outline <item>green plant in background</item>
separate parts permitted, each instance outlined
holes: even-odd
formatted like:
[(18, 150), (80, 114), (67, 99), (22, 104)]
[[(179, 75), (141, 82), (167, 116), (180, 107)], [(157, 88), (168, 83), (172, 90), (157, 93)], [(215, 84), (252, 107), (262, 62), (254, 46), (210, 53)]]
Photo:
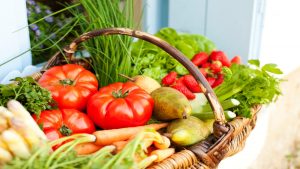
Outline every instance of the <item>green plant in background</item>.
[[(45, 61), (49, 59), (52, 55), (58, 51), (58, 46), (63, 47), (68, 40), (66, 37), (63, 42), (58, 40), (65, 35), (69, 28), (63, 26), (70, 22), (71, 18), (67, 17), (64, 13), (60, 13), (54, 16), (50, 16), (52, 14), (51, 8), (47, 6), (34, 0), (26, 0), (27, 8), (27, 13), (29, 25), (31, 46), (35, 48), (31, 49), (32, 55), (33, 64), (37, 64)], [(42, 20), (36, 23), (34, 22), (46, 16), (49, 16)], [(60, 42), (56, 44), (54, 43), (59, 41)], [(60, 32), (56, 30), (61, 29)]]

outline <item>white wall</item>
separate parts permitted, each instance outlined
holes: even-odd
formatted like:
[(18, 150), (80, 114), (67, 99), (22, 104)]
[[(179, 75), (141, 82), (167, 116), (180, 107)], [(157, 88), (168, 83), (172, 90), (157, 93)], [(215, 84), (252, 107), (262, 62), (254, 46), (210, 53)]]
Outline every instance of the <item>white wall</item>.
[(286, 74), (294, 70), (300, 66), (300, 55), (299, 51), (300, 47), (300, 0), (267, 0), (266, 11), (263, 36), (261, 50), (261, 61), (265, 63), (268, 62), (272, 62), (278, 64), (281, 69), (283, 69), (284, 73)]
[[(0, 19), (1, 23), (0, 30), (0, 65), (17, 56), (23, 52), (28, 50), (30, 47), (30, 43), (28, 30), (29, 29), (25, 28), (16, 32), (15, 31), (27, 25), (26, 6), (26, 0), (9, 0), (5, 1), (2, 1), (0, 7)], [(26, 66), (31, 64), (31, 56), (30, 52), (28, 52), (20, 57), (19, 57), (0, 67), (0, 80), (7, 74), (12, 70), (22, 70)]]

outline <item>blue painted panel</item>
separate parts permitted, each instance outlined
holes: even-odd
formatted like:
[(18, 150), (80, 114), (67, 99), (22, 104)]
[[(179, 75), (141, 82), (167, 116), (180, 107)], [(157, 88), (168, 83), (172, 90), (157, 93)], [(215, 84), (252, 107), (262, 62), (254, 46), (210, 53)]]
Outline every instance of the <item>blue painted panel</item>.
[(261, 19), (257, 19), (262, 15), (257, 15), (257, 11), (262, 4), (258, 2), (263, 0), (225, 0), (227, 1), (219, 0), (209, 0), (207, 6), (207, 15), (206, 30), (205, 34), (211, 39), (215, 42), (219, 49), (226, 51), (229, 57), (232, 57), (236, 55), (240, 55), (244, 63), (252, 55), (258, 55), (258, 49), (260, 41), (260, 36), (261, 26), (258, 24), (261, 24)]
[(170, 5), (169, 10), (169, 26), (183, 32), (187, 32), (200, 34), (204, 34), (205, 30), (206, 12), (206, 0), (170, 0), (169, 5)]
[(160, 28), (169, 26), (168, 25), (168, 21), (169, 17), (168, 13), (169, 9), (169, 0), (144, 0), (144, 5), (143, 3), (144, 9), (144, 18), (143, 26), (145, 31), (152, 34), (156, 33)]

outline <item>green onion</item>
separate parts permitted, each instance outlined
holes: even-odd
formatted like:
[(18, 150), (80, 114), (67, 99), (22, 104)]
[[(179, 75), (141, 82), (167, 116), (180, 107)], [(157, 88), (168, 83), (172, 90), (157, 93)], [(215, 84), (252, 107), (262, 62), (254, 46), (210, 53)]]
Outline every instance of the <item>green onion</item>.
[[(120, 73), (129, 75), (132, 71), (131, 69), (132, 60), (130, 54), (130, 47), (132, 42), (132, 38), (127, 36), (121, 35), (114, 35), (112, 36), (106, 36), (94, 38), (87, 41), (83, 43), (84, 48), (87, 49), (91, 56), (92, 63), (91, 64), (99, 82), (100, 86), (104, 86), (117, 81), (121, 81), (125, 79), (117, 75)], [(79, 35), (86, 32), (98, 29), (116, 27), (120, 27), (133, 28), (134, 26), (133, 22), (134, 18), (133, 13), (133, 0), (127, 0), (120, 6), (121, 1), (119, 0), (109, 1), (111, 0), (79, 0), (83, 8), (84, 12), (83, 12), (78, 9), (76, 10), (72, 9), (71, 11), (75, 17), (79, 19), (79, 30), (74, 30), (75, 34)]]

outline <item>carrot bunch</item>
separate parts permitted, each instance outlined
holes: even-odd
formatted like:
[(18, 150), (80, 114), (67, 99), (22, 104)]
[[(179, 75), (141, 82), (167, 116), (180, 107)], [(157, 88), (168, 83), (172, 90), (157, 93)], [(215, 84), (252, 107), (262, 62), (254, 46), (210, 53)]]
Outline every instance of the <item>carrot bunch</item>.
[[(61, 168), (66, 169), (63, 167), (83, 169), (90, 168), (109, 169), (116, 168), (121, 166), (127, 168), (145, 168), (155, 162), (158, 162), (163, 160), (175, 153), (175, 148), (170, 148), (170, 140), (166, 137), (161, 135), (157, 130), (167, 126), (167, 122), (162, 124), (153, 124), (145, 126), (117, 129), (106, 131), (107, 130), (98, 131), (93, 134), (76, 134), (62, 138), (49, 142), (44, 146), (39, 147), (29, 158), (19, 159), (14, 159), (5, 165), (5, 169), (22, 168), (26, 169), (37, 168)], [(59, 145), (64, 142), (64, 144), (59, 147), (54, 151), (52, 151), (52, 146)]]
[(115, 146), (116, 152), (120, 152), (127, 144), (129, 142), (134, 138), (135, 138), (136, 134), (141, 132), (147, 129), (151, 129), (158, 130), (167, 126), (169, 124), (165, 123), (160, 123), (162, 124), (152, 124), (144, 126), (132, 127), (116, 129), (106, 130), (100, 130), (93, 133), (96, 139), (95, 142), (89, 143), (81, 144), (75, 147), (77, 154), (82, 155), (90, 154), (95, 152), (102, 148), (102, 147), (110, 145)]

